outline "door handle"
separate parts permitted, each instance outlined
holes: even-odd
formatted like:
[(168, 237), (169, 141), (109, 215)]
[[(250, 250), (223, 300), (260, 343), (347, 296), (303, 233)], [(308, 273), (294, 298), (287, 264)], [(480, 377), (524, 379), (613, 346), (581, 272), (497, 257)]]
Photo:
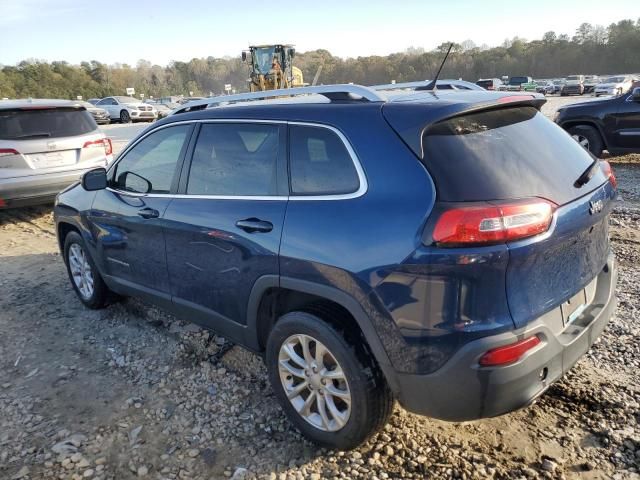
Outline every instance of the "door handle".
[(265, 221), (255, 218), (248, 218), (250, 219), (240, 220), (236, 222), (236, 227), (237, 227), (249, 233), (260, 232), (266, 233), (272, 231), (273, 225), (271, 222)]
[(160, 213), (156, 210), (148, 207), (138, 211), (138, 215), (145, 219), (158, 218)]

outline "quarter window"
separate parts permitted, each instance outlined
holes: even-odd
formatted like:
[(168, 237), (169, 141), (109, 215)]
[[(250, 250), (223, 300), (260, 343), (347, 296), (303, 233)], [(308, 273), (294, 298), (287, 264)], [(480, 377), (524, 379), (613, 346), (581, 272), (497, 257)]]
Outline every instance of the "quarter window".
[(336, 133), (326, 128), (309, 126), (291, 125), (290, 130), (290, 164), (291, 190), (293, 195), (322, 195), (354, 193), (359, 187), (359, 178), (352, 159), (345, 145)]
[(279, 127), (274, 125), (260, 124), (216, 124), (202, 124), (194, 150), (187, 187), (187, 193), (197, 195), (254, 196), (269, 196), (277, 194), (277, 162), (279, 147)]
[(139, 193), (156, 193), (165, 194), (169, 193), (177, 171), (177, 165), (191, 128), (189, 125), (179, 125), (161, 129), (149, 135), (138, 143), (117, 163), (112, 185), (116, 188), (121, 190)]

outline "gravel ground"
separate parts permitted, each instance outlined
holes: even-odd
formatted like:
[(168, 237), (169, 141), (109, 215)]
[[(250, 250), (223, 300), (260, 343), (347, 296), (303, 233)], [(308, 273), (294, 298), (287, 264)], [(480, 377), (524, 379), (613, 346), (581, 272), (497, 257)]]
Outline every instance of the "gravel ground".
[(390, 424), (368, 443), (350, 452), (325, 451), (305, 441), (284, 417), (273, 396), (260, 358), (194, 325), (175, 318), (137, 300), (127, 300), (101, 311), (88, 311), (76, 299), (59, 256), (49, 207), (0, 212), (0, 472), (0, 479), (203, 479), (233, 478), (297, 479), (344, 478), (382, 479), (419, 478), (550, 478), (623, 479), (640, 478), (640, 385), (640, 290), (640, 165), (618, 163), (614, 166), (624, 201), (618, 204), (611, 220), (611, 238), (620, 262), (617, 312), (601, 338), (584, 358), (532, 407), (493, 419), (455, 424), (412, 415), (397, 405)]

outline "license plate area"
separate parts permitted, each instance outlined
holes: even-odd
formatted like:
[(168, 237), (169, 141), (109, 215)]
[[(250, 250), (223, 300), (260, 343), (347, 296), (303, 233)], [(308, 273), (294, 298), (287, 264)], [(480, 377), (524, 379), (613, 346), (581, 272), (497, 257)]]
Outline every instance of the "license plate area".
[(39, 169), (73, 165), (76, 161), (76, 150), (67, 150), (65, 151), (49, 152), (29, 155), (29, 158), (34, 168)]
[(570, 324), (577, 319), (587, 306), (586, 302), (587, 300), (586, 293), (585, 289), (582, 289), (567, 301), (561, 305), (561, 309), (563, 320), (563, 325), (566, 326)]

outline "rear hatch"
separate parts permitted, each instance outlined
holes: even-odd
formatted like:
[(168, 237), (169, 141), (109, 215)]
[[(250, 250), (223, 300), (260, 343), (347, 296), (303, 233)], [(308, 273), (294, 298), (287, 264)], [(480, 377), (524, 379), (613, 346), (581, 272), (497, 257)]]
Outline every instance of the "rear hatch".
[[(466, 248), (499, 243), (507, 244), (509, 259), (504, 272), (507, 299), (514, 324), (519, 327), (562, 304), (583, 289), (605, 266), (609, 249), (608, 238), (608, 215), (615, 192), (606, 170), (607, 163), (599, 164), (564, 131), (546, 118), (533, 106), (513, 104), (462, 114), (432, 123), (421, 129), (395, 128), (408, 145), (416, 144), (411, 135), (422, 135), (421, 150), (416, 152), (433, 178), (437, 193), (436, 216), (447, 210), (459, 212), (471, 209), (501, 208), (503, 212), (529, 205), (548, 207), (548, 222), (527, 233), (502, 238), (470, 234), (460, 237), (459, 244), (438, 244), (434, 235), (423, 241), (455, 251)], [(397, 107), (383, 109), (391, 126), (402, 125)], [(503, 224), (491, 225), (491, 217), (478, 228), (492, 234), (492, 228), (505, 228)], [(513, 218), (526, 223), (534, 211)], [(584, 177), (581, 186), (575, 182), (588, 170), (591, 178)], [(507, 222), (508, 217), (504, 216), (497, 222)]]
[(83, 108), (70, 106), (60, 107), (37, 106), (0, 110), (0, 177), (10, 178), (80, 169), (98, 164), (105, 165), (111, 158), (111, 145), (97, 126), (91, 114)]

